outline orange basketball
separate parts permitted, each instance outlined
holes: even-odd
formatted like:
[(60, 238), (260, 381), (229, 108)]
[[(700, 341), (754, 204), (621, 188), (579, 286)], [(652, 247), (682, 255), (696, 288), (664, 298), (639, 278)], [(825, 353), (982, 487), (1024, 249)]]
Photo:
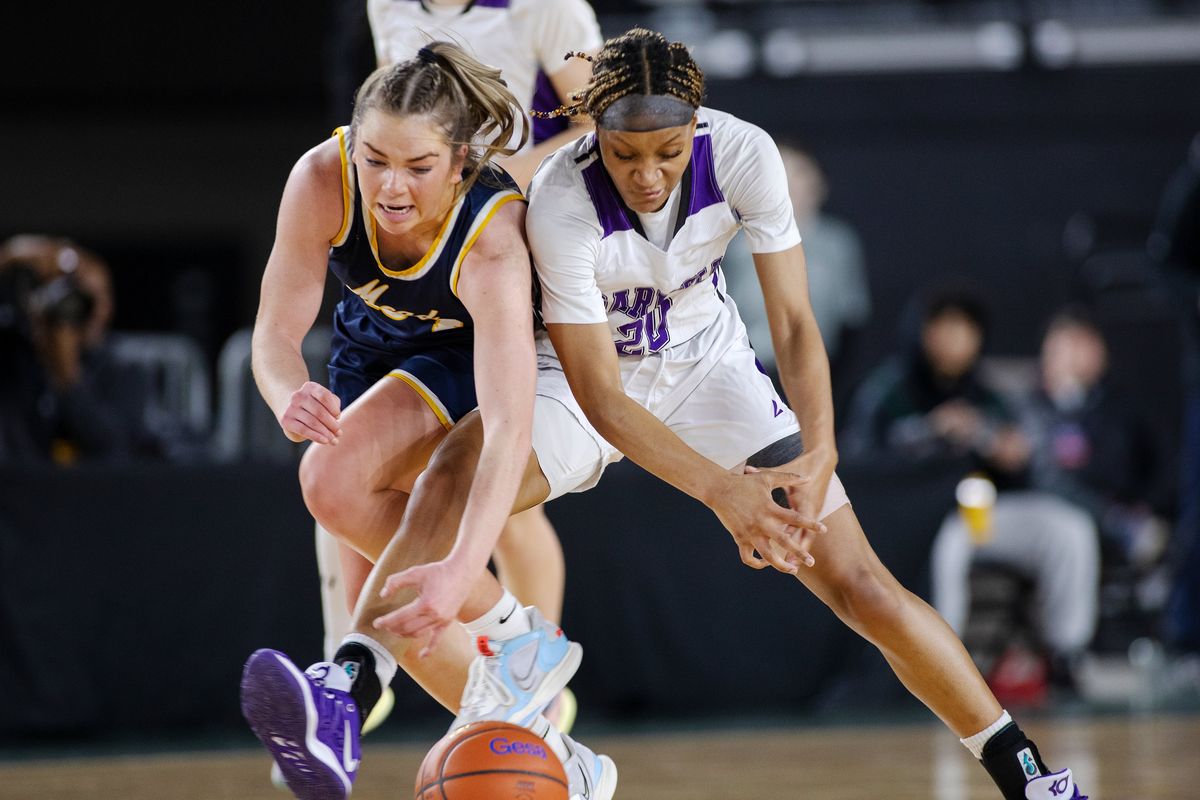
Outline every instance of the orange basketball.
[(561, 762), (541, 738), (526, 728), (502, 722), (477, 722), (451, 732), (441, 739), (426, 755), (419, 770), (415, 788), (415, 800), (568, 800), (568, 783)]

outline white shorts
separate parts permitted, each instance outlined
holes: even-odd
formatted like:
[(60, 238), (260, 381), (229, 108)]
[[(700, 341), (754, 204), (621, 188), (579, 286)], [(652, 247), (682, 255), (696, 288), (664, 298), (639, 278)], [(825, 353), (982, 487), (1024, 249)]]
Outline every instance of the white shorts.
[[(777, 394), (771, 381), (760, 369), (740, 323), (717, 324), (687, 342), (647, 357), (621, 357), (622, 380), (627, 394), (662, 421), (690, 447), (727, 470), (739, 467), (754, 453), (800, 430), (796, 417)], [(585, 491), (597, 484), (606, 466), (624, 457), (595, 430), (574, 398), (557, 358), (545, 347), (539, 347), (537, 382), (533, 429), (533, 448), (550, 487), (549, 501), (566, 493)], [(836, 474), (832, 479), (820, 515), (822, 519), (849, 501)]]

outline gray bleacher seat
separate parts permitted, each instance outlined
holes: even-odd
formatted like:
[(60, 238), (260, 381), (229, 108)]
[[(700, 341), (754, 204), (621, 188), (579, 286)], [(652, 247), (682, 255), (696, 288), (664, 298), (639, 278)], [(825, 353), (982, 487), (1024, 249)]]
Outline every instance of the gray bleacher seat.
[[(251, 372), (251, 349), (252, 329), (244, 328), (233, 334), (223, 347), (218, 359), (217, 372), (218, 390), (217, 423), (213, 441), (213, 457), (221, 461), (293, 461), (299, 458), (303, 446), (289, 441), (283, 434), (271, 411), (259, 393)], [(327, 385), (327, 366), (331, 333), (328, 328), (319, 326), (310, 331), (302, 344), (302, 352), (312, 379)]]
[(143, 422), (145, 429), (163, 442), (168, 457), (187, 458), (200, 448), (211, 431), (211, 385), (207, 361), (199, 345), (185, 334), (153, 332), (115, 332), (109, 336), (107, 345), (114, 362), (126, 368), (136, 369), (141, 375), (148, 394), (144, 409), (145, 418)]

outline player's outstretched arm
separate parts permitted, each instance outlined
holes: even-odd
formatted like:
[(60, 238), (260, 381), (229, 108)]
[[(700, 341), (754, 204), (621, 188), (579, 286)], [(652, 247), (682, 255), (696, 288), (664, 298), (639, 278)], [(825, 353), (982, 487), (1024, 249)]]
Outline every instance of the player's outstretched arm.
[(818, 514), (838, 459), (834, 431), (832, 395), (828, 360), (816, 321), (811, 308), (803, 249), (799, 244), (780, 252), (752, 254), (763, 295), (781, 380), (790, 405), (797, 417), (803, 434), (805, 453), (785, 468), (809, 475), (812, 482), (799, 490), (789, 492), (789, 501), (793, 508), (810, 517)]
[(252, 369), (258, 388), (290, 440), (297, 441), (310, 440), (325, 444), (335, 443), (339, 433), (340, 401), (326, 388), (310, 380), (301, 350), (303, 339), (312, 326), (321, 305), (330, 241), (338, 234), (343, 218), (340, 166), (336, 139), (331, 139), (305, 154), (296, 164), (287, 181), (279, 211), (275, 241), (264, 272), (252, 343)]
[[(375, 625), (407, 638), (430, 636), (422, 653), (432, 650), (441, 631), (455, 620), (486, 566), (510, 513), (531, 454), (532, 418), (536, 372), (531, 301), (531, 268), (523, 231), (525, 204), (511, 201), (498, 211), (464, 262), (457, 289), (475, 324), (475, 378), (483, 438), (479, 457), (453, 547), (444, 560), (403, 570), (389, 577), (382, 594), (387, 598), (402, 588), (417, 589), (417, 599), (375, 620)], [(413, 503), (421, 503), (419, 482)]]
[(820, 530), (820, 522), (776, 505), (770, 494), (774, 488), (796, 489), (809, 482), (806, 476), (769, 470), (742, 474), (730, 473), (688, 446), (660, 420), (625, 394), (607, 323), (547, 325), (549, 333), (574, 394), (588, 418), (602, 436), (634, 462), (710, 507), (733, 536), (744, 563), (755, 568), (770, 566), (793, 575), (799, 565), (812, 562), (798, 534), (798, 530)]

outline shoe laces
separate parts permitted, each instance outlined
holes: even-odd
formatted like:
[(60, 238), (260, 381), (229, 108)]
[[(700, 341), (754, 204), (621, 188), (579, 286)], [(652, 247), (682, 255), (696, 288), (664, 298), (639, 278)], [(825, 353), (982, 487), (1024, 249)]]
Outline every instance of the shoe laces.
[(501, 658), (497, 656), (477, 657), (470, 665), (468, 682), (463, 696), (462, 709), (473, 717), (485, 718), (497, 708), (505, 707), (513, 703), (514, 699), (498, 674), (501, 666)]

